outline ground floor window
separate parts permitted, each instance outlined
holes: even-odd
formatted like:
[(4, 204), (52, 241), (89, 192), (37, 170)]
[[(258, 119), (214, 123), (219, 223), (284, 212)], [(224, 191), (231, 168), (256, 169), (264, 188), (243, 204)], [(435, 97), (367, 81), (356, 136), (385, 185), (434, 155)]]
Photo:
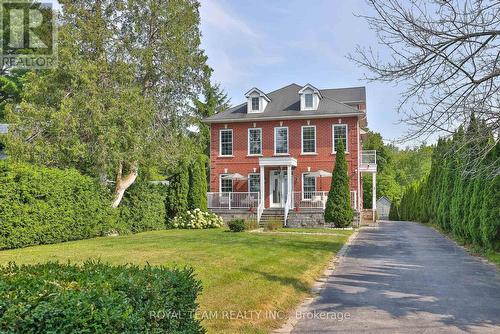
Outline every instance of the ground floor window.
[(255, 173), (253, 174), (249, 174), (248, 185), (248, 191), (251, 192), (260, 192), (260, 174)]
[(233, 180), (229, 178), (224, 178), (229, 175), (227, 174), (221, 174), (220, 177), (220, 192), (232, 192), (233, 190)]
[(303, 174), (302, 179), (302, 194), (303, 200), (308, 200), (312, 199), (315, 194), (316, 190), (316, 177), (308, 175), (309, 174)]

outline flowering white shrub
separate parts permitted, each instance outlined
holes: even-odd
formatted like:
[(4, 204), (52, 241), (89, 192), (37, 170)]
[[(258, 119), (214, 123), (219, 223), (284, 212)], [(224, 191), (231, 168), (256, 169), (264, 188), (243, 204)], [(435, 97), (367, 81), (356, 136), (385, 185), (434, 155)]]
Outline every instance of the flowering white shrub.
[(219, 216), (213, 213), (201, 211), (200, 209), (197, 208), (191, 211), (188, 210), (185, 214), (183, 214), (175, 217), (171, 222), (172, 227), (176, 228), (189, 229), (197, 229), (218, 228), (223, 226), (223, 219)]

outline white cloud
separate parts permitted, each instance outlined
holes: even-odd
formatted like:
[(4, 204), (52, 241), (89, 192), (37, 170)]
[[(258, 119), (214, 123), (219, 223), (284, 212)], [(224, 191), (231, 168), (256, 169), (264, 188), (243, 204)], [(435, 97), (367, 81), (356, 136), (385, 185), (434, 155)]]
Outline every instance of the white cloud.
[(234, 32), (235, 30), (253, 38), (257, 38), (258, 34), (245, 22), (241, 19), (237, 18), (234, 14), (229, 12), (226, 8), (221, 7), (217, 1), (213, 0), (205, 0), (201, 2), (201, 15), (202, 21), (206, 24), (210, 25), (220, 30), (228, 32)]

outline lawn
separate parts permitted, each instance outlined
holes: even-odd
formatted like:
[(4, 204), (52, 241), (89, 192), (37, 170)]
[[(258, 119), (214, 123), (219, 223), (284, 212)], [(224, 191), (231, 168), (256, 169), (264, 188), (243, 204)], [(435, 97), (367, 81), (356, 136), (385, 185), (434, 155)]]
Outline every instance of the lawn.
[(351, 235), (353, 231), (351, 230), (347, 230), (328, 228), (282, 228), (278, 229), (279, 232), (283, 232), (314, 233), (325, 233), (337, 235), (347, 235), (347, 236)]
[(0, 251), (0, 265), (13, 261), (20, 263), (33, 263), (51, 260), (81, 262), (89, 258), (99, 258), (103, 261), (117, 264), (130, 263), (193, 266), (204, 288), (203, 292), (199, 298), (200, 314), (206, 317), (202, 322), (209, 333), (266, 333), (284, 322), (283, 315), (290, 313), (299, 302), (309, 294), (309, 289), (315, 280), (327, 266), (328, 262), (347, 239), (352, 231), (338, 231), (340, 235), (241, 233), (233, 233), (218, 229), (212, 230), (176, 230), (148, 232), (127, 236), (100, 238), (12, 250)]

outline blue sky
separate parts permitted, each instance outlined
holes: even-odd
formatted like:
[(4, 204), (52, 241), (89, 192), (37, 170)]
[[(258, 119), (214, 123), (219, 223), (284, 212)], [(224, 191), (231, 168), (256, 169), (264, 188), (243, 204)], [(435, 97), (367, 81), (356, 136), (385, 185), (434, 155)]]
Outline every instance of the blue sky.
[(370, 46), (377, 50), (377, 43), (374, 32), (370, 31), (365, 21), (353, 14), (366, 14), (371, 12), (365, 0), (316, 0), (312, 1), (256, 0), (251, 1), (235, 0), (202, 0), (201, 11), (202, 47), (207, 51), (209, 65), (214, 69), (213, 79), (221, 84), (231, 98), (232, 105), (244, 102), (244, 93), (253, 86), (265, 91), (271, 91), (293, 82), (300, 84), (310, 83), (319, 88), (333, 88), (353, 86), (366, 86), (368, 119), (370, 129), (380, 132), (385, 139), (393, 140), (405, 133), (406, 127), (402, 124), (398, 124), (399, 116), (395, 111), (399, 98), (399, 88), (387, 83), (369, 83), (362, 80), (364, 71), (345, 57), (350, 52), (354, 52), (356, 45)]

